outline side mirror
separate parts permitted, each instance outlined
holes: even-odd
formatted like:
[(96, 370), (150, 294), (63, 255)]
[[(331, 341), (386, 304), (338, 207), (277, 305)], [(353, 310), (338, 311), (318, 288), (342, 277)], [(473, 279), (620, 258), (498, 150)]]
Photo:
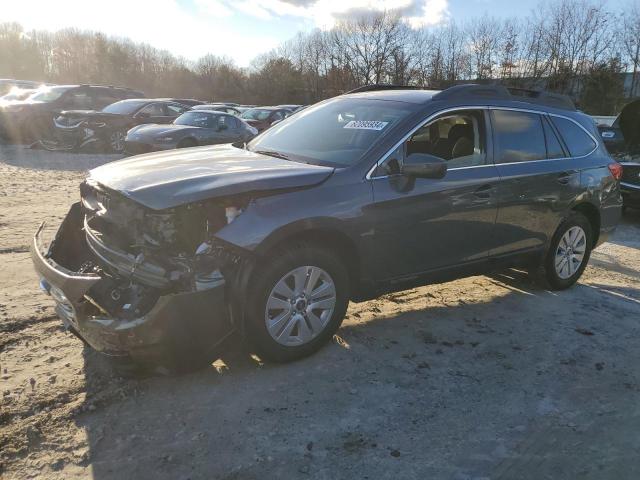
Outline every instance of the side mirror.
[(419, 153), (413, 153), (406, 158), (402, 166), (401, 173), (409, 177), (439, 179), (443, 178), (446, 174), (448, 166), (446, 161), (438, 157), (429, 154)]

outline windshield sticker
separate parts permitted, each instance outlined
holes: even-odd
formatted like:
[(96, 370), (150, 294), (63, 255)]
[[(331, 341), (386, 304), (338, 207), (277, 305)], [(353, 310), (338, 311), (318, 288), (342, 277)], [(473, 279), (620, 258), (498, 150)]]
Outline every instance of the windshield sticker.
[(354, 121), (347, 122), (343, 128), (348, 129), (355, 129), (376, 130), (382, 130), (390, 122), (374, 121)]

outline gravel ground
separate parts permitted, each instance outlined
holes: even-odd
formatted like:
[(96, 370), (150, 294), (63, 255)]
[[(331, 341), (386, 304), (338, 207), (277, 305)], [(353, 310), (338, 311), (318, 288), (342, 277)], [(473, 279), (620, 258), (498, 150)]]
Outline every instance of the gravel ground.
[(599, 247), (579, 284), (565, 292), (546, 292), (515, 270), (391, 294), (377, 300), (351, 305), (344, 323), (333, 343), (309, 359), (286, 365), (263, 364), (232, 342), (221, 360), (199, 372), (184, 376), (124, 379), (115, 374), (110, 364), (63, 330), (53, 313), (51, 300), (39, 291), (26, 246), (40, 220), (60, 221), (75, 198), (82, 170), (114, 158), (110, 156), (51, 154), (12, 147), (0, 149), (0, 325), (0, 474), (1, 478), (188, 479), (268, 479), (275, 478), (354, 479), (440, 478), (449, 479), (640, 479), (640, 283), (640, 212), (629, 212), (611, 242)]

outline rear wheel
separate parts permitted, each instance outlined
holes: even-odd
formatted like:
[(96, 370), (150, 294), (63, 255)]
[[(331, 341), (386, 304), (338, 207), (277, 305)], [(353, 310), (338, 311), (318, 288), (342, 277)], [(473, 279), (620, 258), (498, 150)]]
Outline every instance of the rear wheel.
[(591, 226), (586, 217), (579, 213), (573, 213), (570, 217), (563, 221), (554, 234), (544, 263), (545, 277), (552, 289), (561, 290), (572, 286), (581, 276), (588, 262), (593, 244), (592, 240), (593, 236)]
[(336, 255), (325, 249), (303, 244), (280, 250), (269, 257), (273, 259), (259, 267), (253, 277), (247, 314), (247, 335), (249, 342), (261, 358), (278, 362), (292, 361), (310, 355), (329, 341), (342, 322), (349, 300), (349, 285), (347, 271)]

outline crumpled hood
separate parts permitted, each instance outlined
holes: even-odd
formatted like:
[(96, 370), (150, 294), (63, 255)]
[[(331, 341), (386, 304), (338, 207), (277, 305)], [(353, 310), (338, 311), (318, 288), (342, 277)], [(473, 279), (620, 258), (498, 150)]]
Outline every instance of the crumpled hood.
[(309, 165), (258, 154), (228, 145), (173, 150), (142, 155), (106, 164), (90, 171), (89, 180), (121, 193), (135, 201), (152, 209), (161, 210), (202, 200), (249, 192), (311, 186), (322, 182), (332, 174), (334, 169), (330, 167)]

